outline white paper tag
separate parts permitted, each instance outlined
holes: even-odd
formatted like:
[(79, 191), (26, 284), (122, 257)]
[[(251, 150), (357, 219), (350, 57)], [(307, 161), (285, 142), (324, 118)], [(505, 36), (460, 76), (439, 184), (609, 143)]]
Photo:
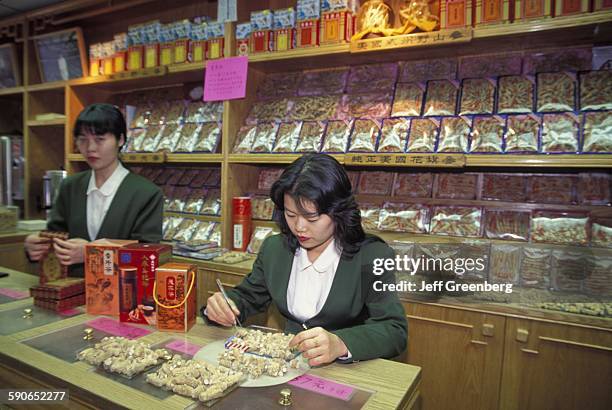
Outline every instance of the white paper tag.
[(66, 60), (62, 55), (58, 59), (58, 64), (61, 76), (64, 81), (67, 81), (69, 78), (69, 73)]
[(233, 244), (234, 248), (242, 248), (243, 246), (243, 226), (240, 224), (235, 224), (234, 227)]

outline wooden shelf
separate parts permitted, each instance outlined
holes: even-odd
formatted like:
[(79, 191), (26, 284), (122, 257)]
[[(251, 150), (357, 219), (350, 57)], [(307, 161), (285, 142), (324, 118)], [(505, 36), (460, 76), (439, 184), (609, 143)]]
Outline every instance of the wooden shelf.
[[(222, 154), (190, 154), (186, 153), (170, 154), (172, 153), (165, 154), (165, 159), (158, 157), (163, 153), (123, 153), (123, 162), (136, 164), (140, 163), (144, 164), (163, 163), (177, 164), (204, 163), (218, 164), (222, 162), (223, 158)], [(85, 162), (85, 158), (80, 153), (71, 153), (67, 155), (67, 161), (80, 162)]]
[[(263, 153), (261, 154), (229, 154), (229, 163), (264, 164), (289, 164), (305, 154), (273, 154)], [(343, 165), (345, 154), (333, 154), (331, 155)]]
[(24, 93), (25, 89), (24, 87), (11, 87), (9, 88), (0, 88), (0, 96), (17, 96)]
[(223, 154), (211, 154), (203, 153), (199, 154), (179, 153), (167, 153), (166, 156), (166, 162), (169, 163), (221, 163), (223, 160)]
[(202, 215), (185, 213), (177, 212), (164, 211), (164, 216), (171, 217), (178, 217), (191, 219), (195, 219), (201, 221), (217, 222), (221, 222), (221, 216)]
[(279, 52), (265, 52), (248, 55), (250, 63), (258, 63), (298, 58), (309, 58), (323, 56), (328, 56), (340, 54), (349, 54), (349, 43), (339, 43), (341, 44), (325, 45), (317, 47), (303, 48), (299, 48), (291, 50)]
[(27, 125), (31, 127), (55, 126), (65, 126), (66, 122), (66, 118), (55, 118), (57, 119), (41, 120), (29, 120), (27, 121)]
[(507, 154), (495, 155), (486, 155), (471, 154), (466, 156), (466, 167), (506, 167), (510, 166), (523, 167), (554, 167), (587, 168), (608, 168), (612, 167), (612, 154), (550, 154), (528, 155)]
[(44, 91), (62, 91), (63, 93), (65, 87), (69, 84), (69, 81), (58, 81), (56, 82), (51, 82), (32, 85), (28, 85), (24, 88), (29, 92)]

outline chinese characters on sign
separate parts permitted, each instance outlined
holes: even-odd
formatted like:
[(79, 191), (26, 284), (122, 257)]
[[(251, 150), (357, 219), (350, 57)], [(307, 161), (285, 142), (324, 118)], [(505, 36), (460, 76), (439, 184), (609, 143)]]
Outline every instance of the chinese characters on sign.
[(472, 28), (460, 28), (462, 29), (445, 30), (423, 33), (419, 33), (402, 35), (371, 39), (360, 40), (355, 42), (351, 42), (350, 49), (351, 53), (379, 50), (409, 47), (428, 46), (452, 43), (460, 43), (472, 41)]
[(352, 165), (375, 165), (382, 166), (431, 167), (463, 167), (465, 164), (465, 157), (461, 154), (378, 154), (374, 155), (366, 154), (347, 154), (345, 158), (345, 164)]
[(353, 395), (354, 391), (352, 387), (317, 377), (312, 375), (304, 374), (288, 382), (287, 384), (298, 387), (320, 394), (340, 399), (345, 401), (349, 401)]
[(205, 69), (204, 92), (204, 101), (218, 101), (244, 98), (246, 94), (247, 71), (248, 65), (248, 57), (243, 56), (208, 61)]

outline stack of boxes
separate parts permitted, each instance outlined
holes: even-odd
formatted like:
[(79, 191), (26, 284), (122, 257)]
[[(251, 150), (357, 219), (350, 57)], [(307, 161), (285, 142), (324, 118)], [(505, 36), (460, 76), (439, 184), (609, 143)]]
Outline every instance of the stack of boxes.
[(46, 309), (53, 310), (58, 312), (77, 307), (85, 304), (85, 280), (78, 278), (65, 278), (35, 286), (30, 288), (30, 293), (34, 300), (34, 305)]

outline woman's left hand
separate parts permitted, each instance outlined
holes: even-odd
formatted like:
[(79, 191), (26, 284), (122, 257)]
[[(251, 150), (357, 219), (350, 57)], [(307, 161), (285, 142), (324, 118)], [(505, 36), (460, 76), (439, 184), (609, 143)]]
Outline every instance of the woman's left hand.
[(54, 251), (61, 264), (65, 266), (82, 263), (84, 262), (84, 255), (85, 245), (89, 242), (80, 238), (74, 238), (67, 240), (62, 240), (54, 237)]
[(303, 355), (307, 359), (310, 366), (316, 366), (333, 362), (338, 358), (348, 354), (348, 350), (342, 339), (336, 335), (327, 331), (320, 327), (316, 327), (301, 332), (292, 338), (289, 344), (290, 347), (297, 346), (297, 348)]

